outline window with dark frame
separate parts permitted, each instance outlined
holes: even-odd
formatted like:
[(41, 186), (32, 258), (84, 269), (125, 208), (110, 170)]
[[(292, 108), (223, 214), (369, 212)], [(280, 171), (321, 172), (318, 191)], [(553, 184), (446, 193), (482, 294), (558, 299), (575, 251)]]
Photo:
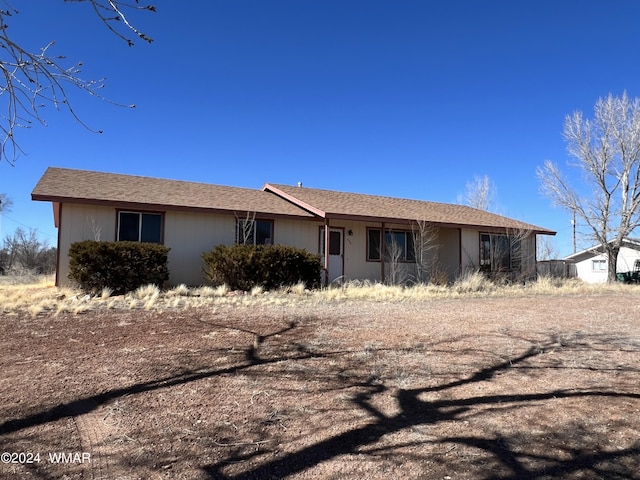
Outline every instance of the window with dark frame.
[[(402, 262), (415, 262), (415, 254), (413, 233), (409, 231), (397, 230), (386, 230), (384, 239), (385, 247), (385, 260), (392, 258)], [(367, 261), (381, 261), (381, 229), (369, 228), (367, 232)]]
[(163, 215), (159, 213), (120, 211), (118, 214), (118, 233), (117, 237), (118, 241), (128, 241), (157, 243), (162, 243), (162, 219)]
[(237, 224), (237, 242), (241, 244), (258, 245), (268, 245), (273, 244), (273, 220), (252, 220), (238, 219)]
[(367, 236), (367, 260), (372, 261), (381, 261), (381, 240), (380, 229), (368, 229)]
[(492, 234), (484, 233), (480, 235), (480, 269), (484, 271), (516, 271), (520, 270), (522, 260), (520, 239), (516, 237), (502, 234)]

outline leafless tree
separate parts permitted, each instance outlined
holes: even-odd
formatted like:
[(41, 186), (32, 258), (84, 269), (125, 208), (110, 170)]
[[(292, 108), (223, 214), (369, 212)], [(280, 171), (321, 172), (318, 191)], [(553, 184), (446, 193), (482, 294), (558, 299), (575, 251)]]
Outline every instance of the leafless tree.
[(14, 271), (18, 271), (21, 273), (50, 273), (55, 270), (56, 260), (56, 249), (49, 246), (47, 242), (39, 240), (36, 231), (31, 229), (28, 233), (19, 227), (13, 234), (6, 237), (4, 241), (4, 247), (0, 256), (3, 264), (2, 267), (5, 272)]
[(490, 211), (494, 205), (497, 190), (493, 180), (492, 182), (486, 174), (482, 176), (474, 176), (473, 180), (466, 183), (465, 192), (464, 203), (470, 206), (481, 210)]
[(429, 222), (425, 220), (416, 220), (412, 225), (412, 230), (414, 254), (416, 267), (415, 276), (416, 283), (426, 283), (432, 280), (432, 274), (437, 270), (438, 266), (437, 250), (439, 246), (437, 242), (439, 235), (438, 228), (434, 226)]
[[(21, 127), (28, 128), (34, 124), (46, 125), (46, 121), (41, 114), (42, 109), (47, 105), (66, 110), (82, 125), (90, 130), (94, 131), (79, 118), (69, 101), (66, 88), (77, 89), (102, 100), (110, 101), (99, 93), (104, 84), (103, 80), (86, 80), (80, 77), (82, 62), (69, 63), (64, 56), (54, 52), (54, 41), (49, 42), (37, 51), (31, 51), (16, 40), (9, 26), (10, 20), (20, 12), (4, 0), (0, 4), (0, 94), (5, 96), (5, 111), (0, 122), (0, 158), (13, 165), (22, 151), (16, 139), (16, 130)], [(69, 2), (86, 3), (91, 7), (101, 22), (114, 34), (126, 42), (130, 46), (134, 44), (130, 37), (136, 37), (148, 42), (153, 41), (149, 36), (138, 30), (129, 22), (125, 13), (134, 10), (156, 11), (153, 5), (140, 5), (137, 0), (133, 4), (119, 0), (64, 0)], [(39, 8), (34, 2), (33, 8)]]
[(525, 228), (515, 229), (507, 229), (507, 233), (510, 240), (511, 250), (511, 267), (518, 280), (527, 280), (535, 277), (536, 271), (537, 250), (536, 235), (530, 230)]
[(549, 260), (558, 258), (559, 255), (557, 250), (550, 237), (546, 235), (538, 235), (536, 240), (537, 258), (539, 260)]
[(576, 187), (572, 186), (555, 163), (548, 160), (537, 171), (542, 191), (557, 205), (576, 215), (586, 226), (588, 238), (608, 257), (608, 282), (616, 281), (617, 258), (624, 239), (630, 235), (640, 222), (640, 98), (630, 99), (625, 91), (621, 97), (615, 97), (610, 93), (608, 97), (598, 99), (595, 105), (593, 119), (586, 119), (580, 111), (566, 117), (563, 132), (570, 158), (569, 165), (582, 173), (574, 181), (581, 179), (583, 183)]
[(241, 244), (247, 244), (251, 245), (254, 244), (255, 216), (255, 212), (247, 212), (245, 218), (239, 218), (236, 214), (237, 242)]
[(406, 255), (403, 247), (396, 239), (392, 233), (387, 236), (387, 240), (385, 243), (385, 263), (387, 267), (387, 272), (385, 276), (386, 282), (391, 285), (403, 285), (407, 283), (409, 279), (409, 275), (407, 269), (407, 265), (404, 256)]
[(91, 234), (92, 238), (89, 240), (101, 241), (102, 235), (102, 227), (97, 221), (95, 215), (87, 216), (87, 225)]

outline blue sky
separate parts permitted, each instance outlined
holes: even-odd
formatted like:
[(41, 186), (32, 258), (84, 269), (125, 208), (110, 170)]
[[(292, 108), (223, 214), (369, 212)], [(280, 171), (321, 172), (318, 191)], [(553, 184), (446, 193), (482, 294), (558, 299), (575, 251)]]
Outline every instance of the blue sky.
[(26, 152), (13, 167), (0, 162), (0, 190), (13, 199), (13, 211), (2, 216), (1, 238), (18, 227), (33, 227), (54, 245), (56, 237), (50, 204), (30, 201), (31, 191), (48, 165), (259, 188), (266, 182), (293, 184), (302, 181), (305, 186), (456, 203), (473, 176), (488, 175), (497, 187), (497, 209), (500, 213), (558, 231), (554, 244), (561, 256), (572, 252), (570, 216), (540, 195), (535, 169), (548, 158), (564, 166), (568, 159), (561, 132), (565, 115), (580, 109), (590, 116), (597, 98), (610, 94), (640, 96), (639, 36), (640, 2), (633, 0), (438, 1), (418, 0), (300, 0), (152, 1), (158, 13), (139, 12), (128, 19), (156, 40), (150, 46), (139, 40), (132, 49), (105, 29), (86, 3), (15, 0), (11, 4), (21, 12), (9, 21), (12, 38), (35, 49), (55, 39), (54, 53), (65, 54), (69, 61), (83, 60), (83, 78), (108, 77), (103, 94), (116, 102), (137, 104), (135, 109), (120, 108), (72, 91), (73, 106), (83, 121), (104, 134), (90, 133), (65, 113), (50, 109), (43, 114), (49, 125), (18, 132), (18, 142)]

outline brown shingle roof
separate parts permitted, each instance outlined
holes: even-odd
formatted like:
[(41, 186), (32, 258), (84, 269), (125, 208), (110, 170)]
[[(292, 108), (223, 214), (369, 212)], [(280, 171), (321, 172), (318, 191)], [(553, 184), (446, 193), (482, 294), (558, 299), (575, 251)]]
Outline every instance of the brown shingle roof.
[(553, 231), (488, 212), (466, 206), (397, 198), (273, 184), (267, 184), (260, 190), (156, 178), (49, 167), (32, 192), (32, 200), (109, 205), (126, 208), (247, 212), (278, 216), (337, 218), (403, 223), (419, 220), (424, 220), (440, 225), (506, 229), (530, 230), (535, 233), (556, 234)]
[(439, 225), (466, 226), (506, 229), (529, 230), (535, 233), (556, 234), (550, 230), (492, 213), (462, 205), (440, 203), (380, 196), (273, 184), (266, 184), (263, 189), (280, 195), (320, 216), (328, 218), (348, 218), (365, 220), (367, 219), (391, 222), (395, 221), (406, 222), (425, 220)]
[(80, 170), (49, 167), (32, 192), (32, 199), (56, 202), (103, 204), (125, 207), (168, 209), (201, 209), (213, 211), (225, 211), (252, 212), (263, 214), (305, 217), (310, 218), (311, 214), (273, 194), (261, 190), (222, 186), (200, 183)]

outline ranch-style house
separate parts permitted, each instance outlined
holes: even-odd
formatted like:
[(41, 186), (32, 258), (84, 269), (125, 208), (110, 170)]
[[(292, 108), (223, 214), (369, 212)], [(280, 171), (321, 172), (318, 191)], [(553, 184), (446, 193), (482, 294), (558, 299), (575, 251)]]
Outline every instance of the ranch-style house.
[(71, 243), (84, 240), (157, 242), (169, 247), (170, 284), (200, 285), (204, 283), (201, 254), (220, 244), (246, 243), (287, 245), (301, 248), (322, 255), (324, 283), (357, 280), (406, 282), (434, 280), (451, 281), (464, 272), (478, 269), (492, 275), (533, 276), (536, 269), (536, 234), (555, 235), (553, 231), (503, 216), (462, 205), (431, 202), (266, 183), (261, 190), (101, 172), (49, 167), (32, 192), (32, 200), (52, 202), (54, 225), (58, 228), (56, 285), (68, 284), (69, 261), (68, 253)]

